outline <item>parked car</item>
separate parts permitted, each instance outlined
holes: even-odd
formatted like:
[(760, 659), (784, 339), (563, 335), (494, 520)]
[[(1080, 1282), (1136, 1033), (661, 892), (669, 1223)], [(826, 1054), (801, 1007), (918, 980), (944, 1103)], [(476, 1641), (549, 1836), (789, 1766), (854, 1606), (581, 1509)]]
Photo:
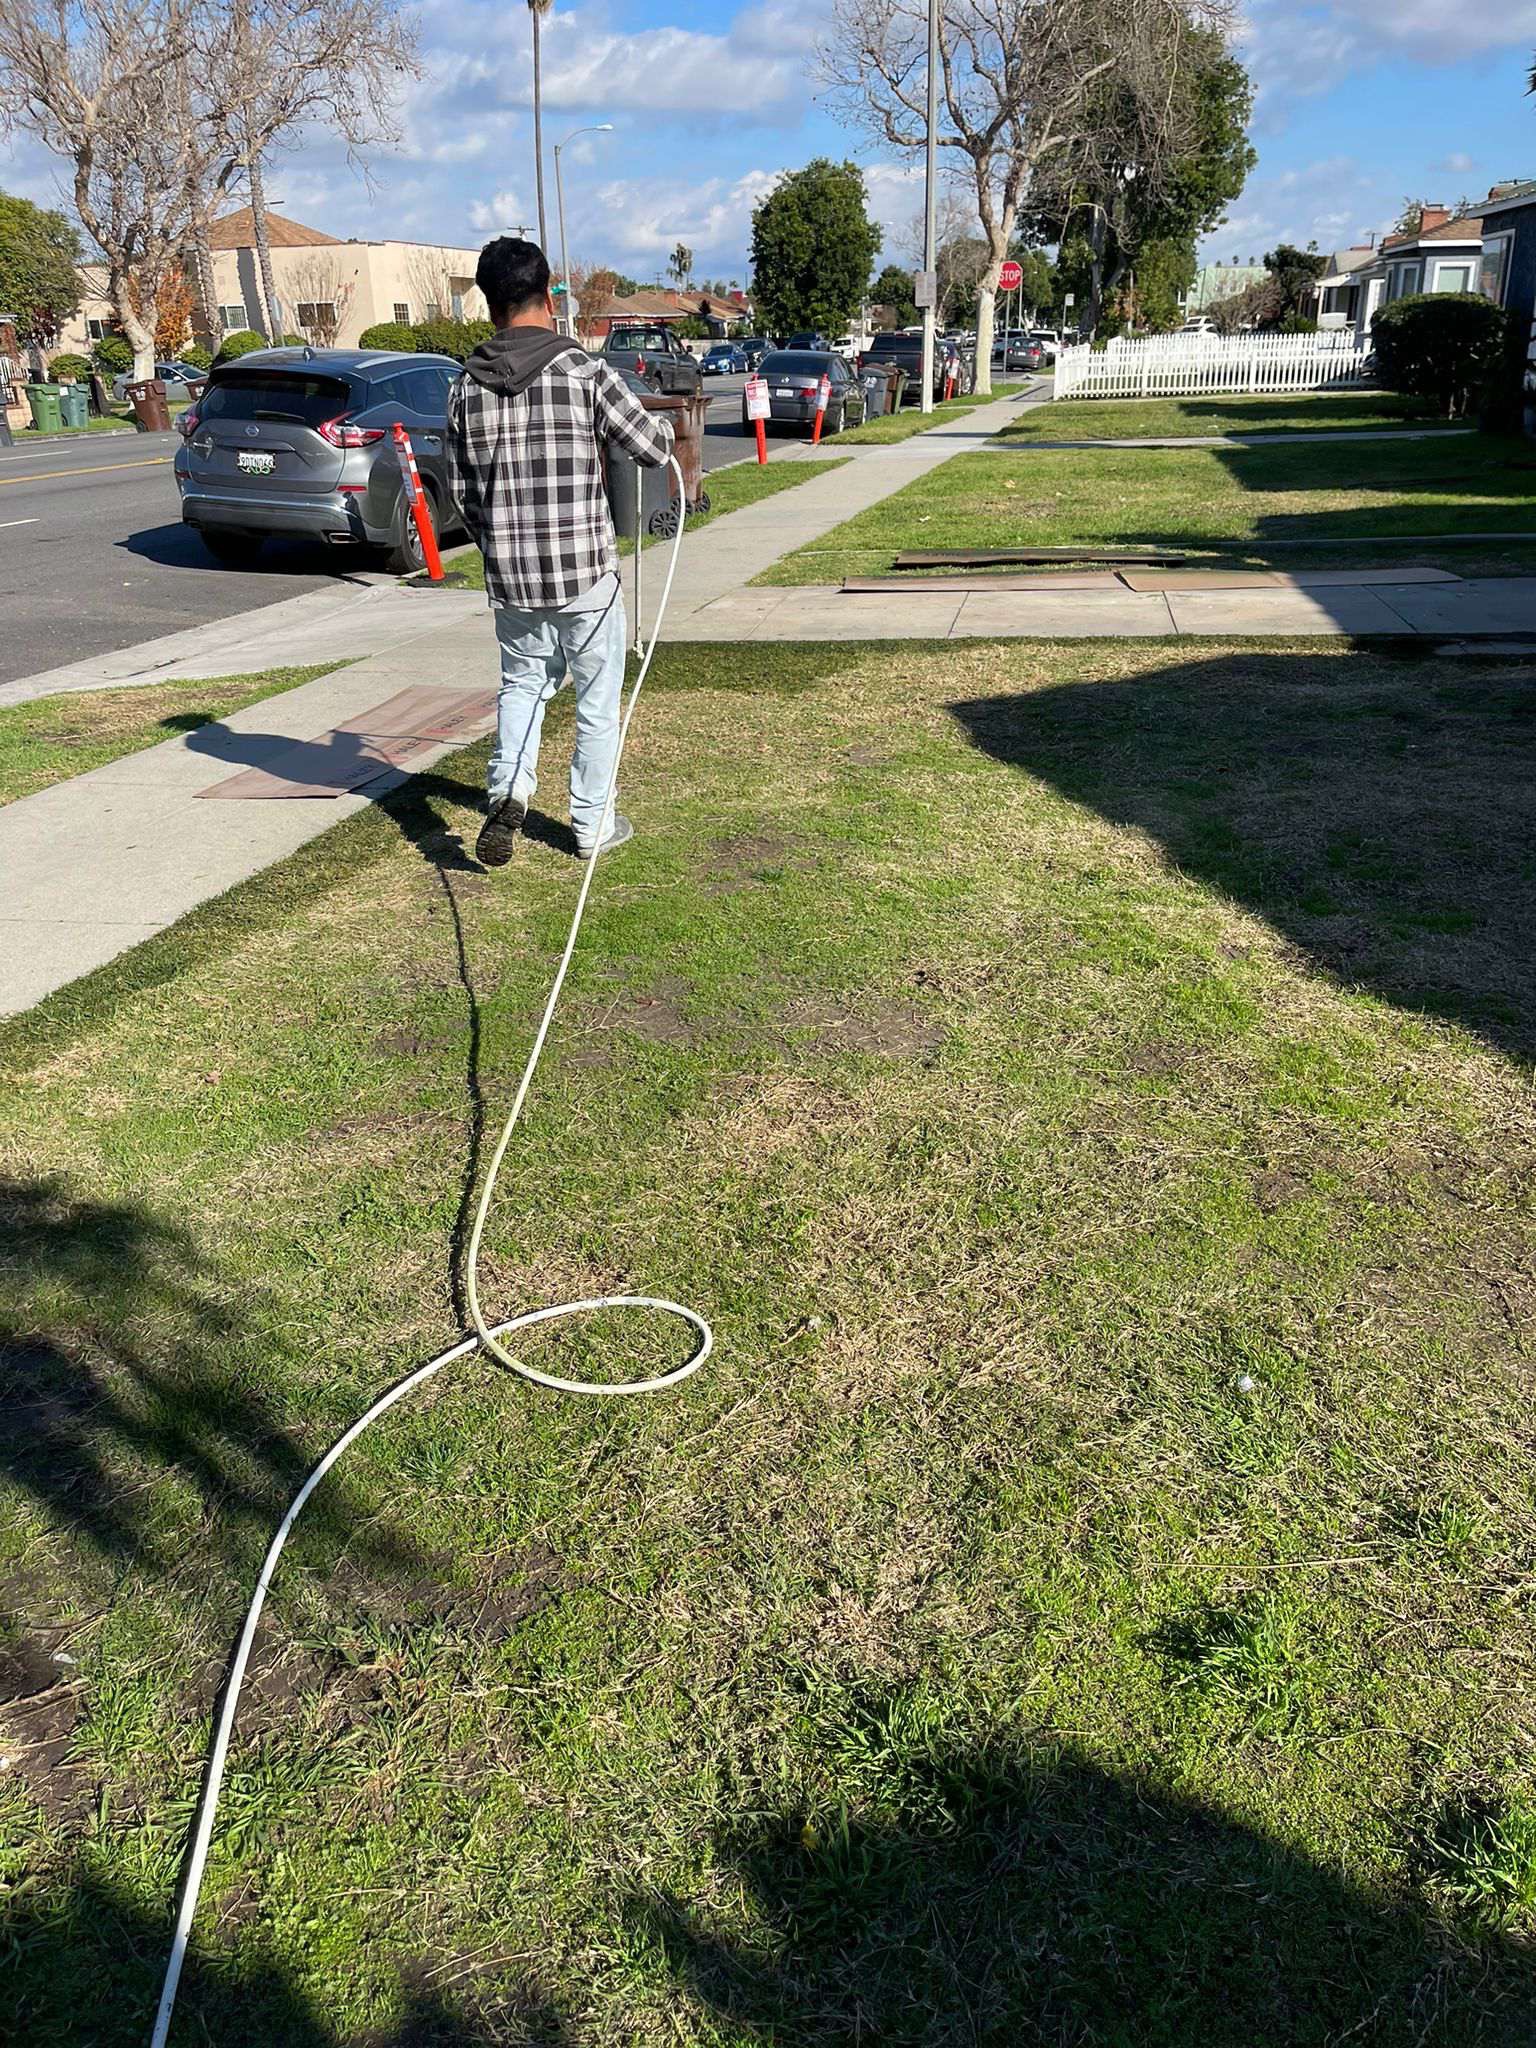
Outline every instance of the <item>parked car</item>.
[[(768, 353), (760, 368), (760, 376), (768, 387), (772, 423), (801, 426), (808, 431), (813, 427), (821, 382), (824, 376), (830, 384), (829, 401), (823, 423), (823, 435), (838, 433), (844, 426), (859, 425), (865, 417), (866, 401), (857, 379), (844, 359), (829, 350), (785, 350)], [(744, 433), (755, 432), (743, 393), (742, 422)]]
[(610, 329), (602, 351), (604, 359), (618, 367), (634, 370), (646, 379), (651, 389), (665, 395), (695, 396), (702, 388), (702, 369), (672, 329), (663, 323), (617, 325)]
[(716, 343), (710, 347), (702, 360), (701, 369), (704, 376), (745, 373), (750, 366), (746, 351), (734, 343)]
[(1042, 345), (1031, 336), (1020, 334), (1012, 334), (1005, 338), (999, 337), (993, 344), (993, 366), (1010, 371), (1039, 371), (1047, 361)]
[[(165, 382), (167, 403), (185, 402), (205, 380), (207, 373), (177, 360), (155, 362), (152, 374), (154, 378)], [(112, 381), (113, 398), (120, 403), (125, 402), (128, 386), (138, 381), (131, 371), (117, 374)]]
[(421, 567), (422, 553), (391, 435), (397, 420), (407, 427), (438, 534), (462, 524), (448, 486), (445, 445), (447, 399), (461, 366), (451, 358), (375, 350), (257, 350), (211, 372), (201, 396), (177, 423), (183, 438), (173, 463), (185, 523), (195, 527), (215, 558), (235, 565), (251, 562), (271, 534), (303, 535), (335, 545), (365, 545), (386, 551), (389, 567), (403, 574)]
[(767, 340), (759, 337), (743, 337), (738, 340), (737, 345), (747, 358), (749, 370), (755, 371), (770, 351), (771, 345)]
[[(860, 359), (859, 367), (894, 362), (901, 364), (908, 373), (902, 404), (921, 404), (922, 336), (919, 330), (915, 332), (889, 332), (877, 334)], [(942, 345), (936, 349), (934, 363), (934, 398), (942, 398), (948, 372)]]
[(819, 332), (807, 332), (790, 335), (783, 344), (784, 350), (795, 351), (831, 352), (832, 346), (828, 339)]
[(1039, 344), (1046, 363), (1054, 362), (1060, 346), (1059, 336), (1050, 330), (1042, 329), (1035, 329), (1028, 332), (1027, 339)]

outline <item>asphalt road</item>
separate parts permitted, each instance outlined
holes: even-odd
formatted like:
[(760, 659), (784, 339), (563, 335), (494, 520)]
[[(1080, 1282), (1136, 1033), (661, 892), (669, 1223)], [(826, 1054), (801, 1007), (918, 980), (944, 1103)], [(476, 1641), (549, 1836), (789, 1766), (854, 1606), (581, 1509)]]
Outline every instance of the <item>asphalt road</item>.
[[(175, 435), (100, 435), (0, 449), (0, 681), (8, 681), (345, 581), (374, 581), (380, 573), (360, 557), (295, 540), (272, 539), (253, 568), (233, 568), (214, 562), (192, 530), (182, 525), (171, 470)], [(709, 380), (704, 460), (707, 469), (743, 458), (751, 449), (740, 428), (741, 377)]]

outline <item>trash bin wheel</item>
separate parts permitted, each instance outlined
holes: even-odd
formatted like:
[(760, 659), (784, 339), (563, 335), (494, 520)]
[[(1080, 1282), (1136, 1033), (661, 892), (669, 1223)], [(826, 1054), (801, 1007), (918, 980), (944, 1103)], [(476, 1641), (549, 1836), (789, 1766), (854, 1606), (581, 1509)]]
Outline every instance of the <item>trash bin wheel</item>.
[(706, 514), (712, 509), (712, 502), (708, 491), (703, 491), (695, 502), (688, 507), (690, 518)]
[(648, 531), (654, 538), (671, 538), (677, 534), (679, 517), (675, 504), (656, 509), (651, 515), (648, 522)]

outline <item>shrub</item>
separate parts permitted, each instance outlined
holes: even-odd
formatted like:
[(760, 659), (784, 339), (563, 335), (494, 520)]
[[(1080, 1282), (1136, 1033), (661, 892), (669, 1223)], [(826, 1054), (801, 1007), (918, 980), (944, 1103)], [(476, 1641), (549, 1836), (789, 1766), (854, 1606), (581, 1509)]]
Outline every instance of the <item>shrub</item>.
[(297, 347), (301, 348), (309, 345), (307, 337), (301, 334), (293, 333), (287, 333), (282, 336), (280, 345), (284, 347)]
[(1279, 323), (1279, 332), (1287, 334), (1311, 334), (1319, 331), (1318, 321), (1294, 310), (1286, 314)]
[(233, 361), (253, 351), (266, 348), (268, 344), (264, 337), (251, 329), (235, 331), (225, 335), (214, 361), (215, 365)]
[(91, 354), (94, 367), (107, 378), (132, 371), (133, 365), (133, 351), (126, 339), (120, 335), (110, 333), (94, 343)]
[(393, 321), (383, 321), (367, 327), (359, 337), (359, 348), (389, 351), (413, 351), (416, 347), (414, 332), (408, 323)]
[(193, 343), (180, 350), (178, 359), (186, 366), (206, 372), (211, 366), (213, 358), (210, 352), (201, 345)]
[(419, 322), (412, 328), (413, 346), (417, 352), (446, 355), (463, 363), (480, 342), (489, 338), (494, 331), (489, 321), (440, 319)]
[(92, 365), (88, 359), (77, 354), (67, 353), (54, 357), (48, 366), (48, 377), (53, 382), (66, 381), (87, 383), (92, 373)]
[(1458, 417), (1479, 401), (1498, 367), (1502, 355), (1505, 323), (1502, 311), (1480, 295), (1471, 293), (1433, 293), (1406, 296), (1381, 309), (1371, 328), (1379, 380), (1390, 390), (1432, 400), (1443, 414)]

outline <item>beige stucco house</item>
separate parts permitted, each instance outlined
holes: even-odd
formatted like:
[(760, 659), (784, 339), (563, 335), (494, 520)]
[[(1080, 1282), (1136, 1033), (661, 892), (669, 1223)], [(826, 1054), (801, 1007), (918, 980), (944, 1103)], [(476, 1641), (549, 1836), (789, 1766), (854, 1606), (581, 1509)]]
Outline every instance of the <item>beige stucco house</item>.
[[(432, 317), (485, 318), (484, 300), (472, 281), (480, 249), (392, 240), (343, 240), (270, 211), (266, 220), (273, 272), (286, 332), (302, 333), (317, 345), (354, 346), (364, 329), (381, 321), (413, 322)], [(220, 332), (208, 339), (214, 347), (224, 333), (245, 329), (265, 332), (251, 208), (245, 208), (214, 223), (209, 237)], [(100, 266), (84, 265), (80, 271), (84, 296), (78, 313), (66, 327), (55, 352), (84, 352), (112, 326)]]

